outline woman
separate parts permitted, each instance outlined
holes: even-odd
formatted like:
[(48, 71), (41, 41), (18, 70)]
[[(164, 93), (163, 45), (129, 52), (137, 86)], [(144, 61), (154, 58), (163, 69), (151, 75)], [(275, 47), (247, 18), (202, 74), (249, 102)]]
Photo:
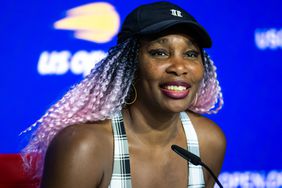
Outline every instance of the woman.
[[(171, 145), (175, 144), (187, 148), (198, 156), (218, 175), (223, 161), (225, 149), (225, 139), (223, 134), (215, 123), (199, 114), (204, 113), (215, 113), (222, 107), (222, 97), (216, 76), (214, 65), (202, 48), (211, 47), (211, 40), (207, 33), (191, 15), (178, 6), (168, 2), (159, 2), (140, 6), (134, 10), (128, 15), (118, 36), (118, 44), (110, 50), (108, 56), (98, 64), (84, 80), (72, 89), (39, 120), (31, 129), (38, 126), (28, 146), (24, 149), (24, 153), (34, 151), (43, 155), (38, 162), (37, 175), (41, 174), (44, 155), (45, 161), (41, 184), (41, 188), (75, 188), (112, 187), (116, 188), (139, 187), (213, 187), (214, 182), (210, 175), (202, 168), (189, 164), (170, 149)], [(218, 100), (218, 108), (213, 109)]]

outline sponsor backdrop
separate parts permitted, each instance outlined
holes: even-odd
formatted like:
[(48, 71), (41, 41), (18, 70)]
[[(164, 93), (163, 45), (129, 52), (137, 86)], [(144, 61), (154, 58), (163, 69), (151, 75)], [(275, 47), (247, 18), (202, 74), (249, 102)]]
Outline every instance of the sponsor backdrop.
[[(225, 187), (282, 187), (282, 149), (281, 142), (282, 102), (281, 98), (282, 52), (282, 16), (281, 11), (282, 1), (274, 0), (263, 1), (247, 0), (232, 1), (218, 0), (211, 1), (181, 0), (173, 2), (181, 5), (195, 16), (198, 20), (209, 32), (213, 39), (213, 48), (207, 50), (218, 67), (218, 75), (223, 91), (225, 102), (224, 108), (216, 115), (208, 116), (218, 123), (225, 133), (228, 141), (226, 157), (220, 179)], [(116, 43), (116, 35), (126, 14), (139, 4), (150, 2), (145, 0), (135, 1), (92, 1), (84, 0), (78, 1), (72, 0), (58, 1), (52, 0), (30, 1), (17, 1), (7, 0), (1, 2), (0, 21), (0, 56), (1, 60), (0, 109), (0, 153), (17, 153), (20, 147), (18, 134), (35, 121), (74, 84), (83, 78), (95, 63), (105, 56), (108, 49)]]

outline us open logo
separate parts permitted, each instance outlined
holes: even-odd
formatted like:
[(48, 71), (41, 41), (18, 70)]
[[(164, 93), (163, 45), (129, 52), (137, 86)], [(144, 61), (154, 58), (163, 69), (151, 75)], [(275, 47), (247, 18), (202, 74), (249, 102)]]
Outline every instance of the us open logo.
[(282, 49), (282, 28), (279, 29), (275, 28), (268, 28), (266, 29), (256, 29), (254, 35), (255, 43), (258, 49), (263, 50), (275, 50)]
[[(65, 18), (60, 19), (54, 23), (54, 28), (57, 30), (68, 30), (73, 31), (74, 38), (102, 44), (109, 42), (115, 37), (119, 29), (120, 25), (120, 17), (114, 6), (107, 2), (98, 2), (96, 3), (91, 3), (79, 6), (74, 8), (67, 11)], [(68, 50), (54, 51), (43, 51), (40, 56), (37, 66), (37, 70), (40, 75), (64, 75), (69, 72), (75, 75), (81, 75), (86, 76), (96, 64), (108, 54), (102, 50), (91, 50), (93, 51), (80, 50), (74, 53), (73, 53)]]

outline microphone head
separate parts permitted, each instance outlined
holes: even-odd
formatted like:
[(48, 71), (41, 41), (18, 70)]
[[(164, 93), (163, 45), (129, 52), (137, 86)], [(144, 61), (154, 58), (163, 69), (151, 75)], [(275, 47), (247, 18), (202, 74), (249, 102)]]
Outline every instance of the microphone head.
[(197, 165), (201, 165), (202, 163), (200, 158), (194, 154), (181, 147), (176, 145), (172, 145), (171, 148), (171, 149), (179, 155), (193, 164), (197, 166)]

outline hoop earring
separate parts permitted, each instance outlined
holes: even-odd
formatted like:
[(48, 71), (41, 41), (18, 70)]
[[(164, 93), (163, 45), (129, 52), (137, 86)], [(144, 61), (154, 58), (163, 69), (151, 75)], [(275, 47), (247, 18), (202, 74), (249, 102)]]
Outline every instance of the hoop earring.
[[(132, 87), (130, 88), (134, 88), (130, 90), (133, 90), (134, 95), (133, 93), (134, 97), (133, 100), (130, 102), (125, 101), (125, 104), (128, 105), (132, 105), (134, 102), (135, 104), (135, 102), (137, 98), (137, 91), (134, 85), (135, 84), (131, 84)], [(130, 98), (132, 98), (131, 95)]]
[(192, 103), (192, 106), (195, 106), (197, 104), (198, 98), (198, 93), (196, 93)]

